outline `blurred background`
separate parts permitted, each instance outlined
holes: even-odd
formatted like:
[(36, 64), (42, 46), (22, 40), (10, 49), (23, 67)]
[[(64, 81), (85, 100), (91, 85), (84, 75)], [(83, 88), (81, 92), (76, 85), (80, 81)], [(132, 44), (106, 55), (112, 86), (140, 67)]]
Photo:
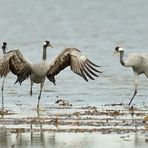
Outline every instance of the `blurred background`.
[[(80, 77), (71, 72), (69, 68), (63, 71), (56, 77), (57, 85), (55, 86), (47, 80), (46, 81), (42, 95), (41, 104), (45, 107), (53, 106), (58, 97), (66, 99), (75, 106), (81, 106), (106, 104), (115, 103), (128, 103), (134, 91), (133, 73), (131, 68), (124, 68), (119, 62), (119, 56), (113, 56), (114, 48), (119, 45), (125, 48), (125, 57), (132, 52), (148, 52), (148, 21), (147, 17), (148, 11), (148, 0), (126, 0), (122, 1), (116, 0), (46, 0), (28, 0), (30, 1), (16, 0), (11, 1), (9, 0), (0, 0), (0, 42), (6, 41), (8, 44), (8, 49), (19, 48), (24, 55), (33, 62), (37, 62), (41, 61), (42, 53), (42, 45), (45, 40), (50, 40), (54, 48), (48, 50), (48, 57), (49, 61), (62, 50), (66, 47), (74, 47), (80, 50), (95, 63), (101, 66), (100, 70), (104, 72), (94, 81), (86, 82)], [(24, 82), (20, 88), (19, 84), (13, 85), (17, 77), (11, 74), (10, 73), (6, 80), (4, 93), (5, 101), (5, 108), (14, 110), (14, 111), (19, 109), (18, 104), (22, 104), (22, 108), (26, 112), (32, 108), (36, 107), (38, 92), (39, 94), (39, 85), (34, 85), (33, 90), (33, 97), (29, 96), (30, 83), (29, 79)], [(140, 105), (146, 105), (148, 101), (148, 82), (146, 77), (141, 75), (139, 79), (138, 93), (133, 102), (133, 104)]]

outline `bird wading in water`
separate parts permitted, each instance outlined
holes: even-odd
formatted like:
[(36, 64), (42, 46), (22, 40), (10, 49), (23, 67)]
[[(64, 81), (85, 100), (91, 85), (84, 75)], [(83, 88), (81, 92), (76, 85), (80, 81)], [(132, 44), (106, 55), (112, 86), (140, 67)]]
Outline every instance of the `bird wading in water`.
[[(2, 84), (1, 89), (2, 97), (1, 95), (2, 99), (2, 112), (4, 109), (4, 93), (3, 95), (4, 91), (4, 85), (7, 74), (3, 76)], [(8, 43), (4, 42), (2, 44), (2, 49), (3, 55), (6, 54), (6, 50), (9, 50), (7, 48), (7, 44)], [(8, 72), (10, 71), (9, 69)], [(0, 58), (2, 58), (1, 56)]]
[(131, 67), (133, 69), (134, 75), (134, 80), (135, 86), (134, 93), (129, 103), (129, 105), (131, 104), (134, 98), (137, 93), (138, 77), (141, 74), (145, 74), (145, 75), (148, 79), (148, 53), (136, 53), (130, 54), (126, 60), (123, 59), (124, 55), (124, 49), (118, 46), (116, 47), (115, 48), (114, 54), (115, 53), (119, 53), (120, 55), (120, 62), (123, 66), (127, 67)]
[(57, 57), (50, 61), (46, 61), (47, 53), (47, 47), (52, 47), (52, 46), (49, 41), (45, 41), (43, 46), (43, 50), (42, 59), (40, 63), (35, 64), (29, 61), (28, 59), (23, 56), (19, 49), (9, 51), (1, 58), (0, 59), (0, 73), (1, 77), (6, 76), (10, 70), (13, 74), (17, 75), (17, 79), (15, 83), (17, 83), (17, 82), (21, 84), (23, 81), (29, 77), (31, 82), (30, 95), (32, 95), (32, 87), (34, 83), (40, 84), (40, 90), (38, 98), (37, 109), (38, 112), (39, 110), (39, 104), (44, 84), (46, 78), (55, 84), (55, 76), (60, 73), (60, 71), (64, 69), (69, 66), (73, 72), (84, 78), (85, 82), (86, 80), (87, 82), (89, 77), (91, 80), (94, 80), (93, 76), (98, 77), (98, 73), (102, 73), (94, 67), (101, 67), (93, 63), (86, 57), (81, 53), (81, 51), (75, 48), (66, 48), (63, 50), (61, 52)]

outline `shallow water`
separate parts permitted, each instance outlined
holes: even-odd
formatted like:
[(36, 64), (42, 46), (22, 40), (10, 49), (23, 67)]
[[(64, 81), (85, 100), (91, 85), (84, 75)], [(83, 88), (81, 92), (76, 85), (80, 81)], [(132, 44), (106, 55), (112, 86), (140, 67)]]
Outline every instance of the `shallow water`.
[[(119, 103), (127, 104), (132, 96), (134, 87), (133, 82), (133, 73), (131, 69), (122, 67), (119, 61), (119, 56), (112, 56), (115, 46), (120, 45), (126, 49), (126, 55), (133, 52), (147, 52), (148, 24), (147, 16), (148, 12), (148, 1), (144, 0), (132, 0), (130, 1), (126, 0), (122, 1), (114, 0), (106, 1), (108, 0), (80, 0), (82, 1), (74, 0), (69, 1), (67, 0), (45, 0), (44, 2), (41, 0), (20, 1), (16, 0), (11, 1), (7, 0), (4, 1), (0, 0), (1, 9), (0, 10), (0, 42), (8, 41), (8, 49), (19, 48), (24, 55), (34, 62), (39, 62), (41, 57), (42, 42), (45, 40), (50, 40), (54, 48), (48, 50), (48, 59), (50, 60), (53, 56), (57, 55), (60, 51), (66, 47), (75, 47), (79, 49), (95, 63), (102, 66), (100, 69), (104, 72), (94, 81), (87, 83), (81, 78), (71, 72), (69, 68), (63, 71), (56, 77), (57, 85), (55, 86), (46, 80), (44, 89), (41, 100), (41, 108), (46, 109), (49, 113), (51, 108), (55, 112), (59, 112), (54, 108), (57, 98), (64, 98), (73, 104), (74, 108), (86, 106), (98, 106), (106, 104)], [(11, 74), (9, 74), (6, 80), (4, 93), (5, 99), (5, 109), (10, 110), (10, 112), (15, 113), (15, 117), (20, 116), (25, 117), (29, 115), (36, 116), (35, 110), (39, 91), (39, 85), (34, 85), (33, 90), (33, 96), (29, 96), (30, 82), (28, 79), (21, 86), (13, 84), (17, 78)], [(148, 84), (145, 76), (140, 76), (139, 80), (138, 93), (133, 102), (136, 107), (147, 108), (148, 101), (147, 97), (148, 93), (147, 88)]]
[[(48, 1), (43, 2), (39, 0), (38, 3), (32, 0), (29, 2), (17, 1), (10, 2), (7, 0), (4, 2), (0, 0), (0, 4), (4, 7), (1, 8), (0, 18), (4, 21), (0, 22), (1, 41), (8, 41), (8, 49), (19, 48), (32, 62), (38, 62), (41, 57), (41, 51), (35, 51), (42, 48), (42, 41), (49, 39), (55, 48), (49, 49), (48, 56), (49, 59), (58, 54), (64, 47), (75, 47), (79, 49), (94, 62), (103, 67), (99, 69), (103, 71), (103, 73), (100, 77), (95, 80), (88, 83), (78, 76), (73, 74), (69, 69), (64, 70), (56, 77), (57, 81), (57, 86), (53, 86), (47, 79), (41, 101), (51, 104), (55, 101), (57, 96), (64, 98), (77, 105), (113, 103), (128, 103), (133, 93), (133, 73), (131, 69), (122, 67), (117, 56), (112, 56), (113, 51), (115, 46), (120, 44), (126, 49), (126, 53), (137, 52), (146, 52), (147, 38), (147, 26), (148, 22), (146, 16), (148, 10), (146, 5), (147, 1), (130, 1), (118, 2), (117, 0), (107, 1), (101, 1), (95, 0), (92, 2), (88, 0), (79, 2), (79, 1)], [(35, 103), (39, 89), (39, 85), (34, 85), (33, 89), (34, 93), (33, 98), (28, 95), (30, 83), (28, 79), (21, 87), (18, 85), (13, 85), (16, 77), (10, 74), (6, 80), (5, 95), (6, 105), (8, 107), (16, 102), (26, 104)], [(139, 84), (138, 93), (133, 102), (135, 104), (143, 104), (143, 102), (147, 103), (147, 82), (145, 76), (140, 76), (140, 80)]]
[(62, 147), (67, 148), (72, 147), (70, 148), (81, 147), (89, 148), (104, 147), (118, 148), (120, 147), (124, 148), (128, 147), (132, 148), (137, 147), (147, 148), (147, 143), (145, 140), (146, 136), (136, 134), (116, 135), (117, 134), (109, 135), (104, 135), (96, 133), (51, 133), (45, 132), (47, 133), (37, 133), (33, 134), (29, 133), (24, 133), (20, 135), (12, 134), (3, 136), (3, 138), (6, 137), (5, 141), (3, 141), (3, 148), (13, 147), (18, 148), (22, 147), (29, 148), (45, 148), (49, 147), (56, 148)]

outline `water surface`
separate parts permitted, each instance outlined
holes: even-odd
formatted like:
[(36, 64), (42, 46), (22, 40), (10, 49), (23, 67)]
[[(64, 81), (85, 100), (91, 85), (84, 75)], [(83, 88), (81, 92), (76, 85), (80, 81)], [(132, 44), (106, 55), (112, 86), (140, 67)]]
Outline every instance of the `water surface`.
[[(66, 47), (75, 47), (79, 49), (94, 62), (103, 67), (99, 68), (104, 72), (95, 81), (85, 82), (83, 79), (71, 72), (69, 68), (63, 71), (56, 77), (57, 85), (55, 86), (46, 80), (41, 100), (41, 107), (50, 110), (55, 104), (57, 97), (67, 99), (74, 107), (91, 106), (98, 106), (103, 104), (122, 103), (127, 104), (132, 96), (134, 87), (133, 78), (133, 71), (129, 68), (124, 68), (119, 62), (119, 57), (112, 55), (115, 46), (120, 45), (125, 48), (125, 56), (133, 52), (148, 52), (148, 46), (147, 42), (148, 36), (148, 22), (147, 18), (148, 10), (148, 1), (144, 0), (126, 0), (122, 1), (114, 0), (92, 0), (59, 0), (37, 0), (39, 1), (32, 0), (28, 1), (16, 0), (11, 1), (7, 0), (4, 1), (0, 0), (0, 42), (7, 41), (9, 49), (19, 48), (24, 55), (32, 62), (40, 62), (42, 55), (42, 44), (44, 40), (50, 40), (54, 48), (48, 50), (48, 57), (49, 61), (53, 56), (57, 55), (60, 51)], [(39, 94), (39, 85), (34, 85), (33, 90), (33, 96), (29, 96), (30, 83), (29, 79), (24, 82), (21, 87), (18, 84), (14, 85), (16, 77), (10, 73), (6, 80), (4, 93), (5, 99), (5, 109), (9, 110), (21, 116), (26, 116), (31, 113), (34, 115), (34, 111), (36, 107), (38, 92)], [(138, 93), (133, 102), (136, 107), (147, 107), (148, 101), (147, 97), (148, 93), (147, 89), (148, 84), (145, 76), (140, 76), (139, 78)]]

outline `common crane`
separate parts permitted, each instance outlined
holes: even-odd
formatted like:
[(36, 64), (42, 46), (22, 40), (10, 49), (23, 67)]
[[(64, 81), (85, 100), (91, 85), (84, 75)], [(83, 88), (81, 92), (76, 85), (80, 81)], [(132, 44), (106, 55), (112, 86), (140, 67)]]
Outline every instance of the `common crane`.
[(0, 73), (1, 77), (6, 76), (10, 69), (11, 72), (15, 75), (17, 75), (17, 79), (15, 83), (20, 83), (20, 86), (23, 81), (29, 77), (31, 82), (30, 95), (32, 95), (32, 87), (34, 83), (39, 83), (40, 85), (40, 92), (38, 97), (37, 110), (38, 112), (39, 110), (39, 104), (43, 87), (46, 77), (52, 82), (55, 84), (55, 76), (62, 70), (69, 66), (73, 72), (84, 78), (85, 81), (88, 81), (88, 78), (94, 80), (93, 76), (99, 77), (97, 73), (102, 73), (94, 67), (101, 67), (93, 63), (86, 57), (81, 53), (81, 51), (75, 48), (65, 48), (56, 58), (51, 61), (50, 62), (46, 60), (47, 52), (47, 47), (52, 47), (49, 41), (45, 41), (43, 47), (42, 61), (38, 64), (34, 64), (28, 60), (28, 59), (23, 56), (19, 49), (8, 51), (0, 60)]
[(145, 75), (148, 79), (148, 54), (144, 53), (143, 54), (141, 53), (134, 53), (128, 56), (127, 60), (125, 60), (123, 59), (124, 53), (124, 49), (118, 46), (116, 47), (115, 48), (114, 54), (115, 53), (120, 53), (120, 62), (123, 66), (128, 67), (132, 67), (132, 68), (134, 72), (134, 80), (135, 86), (134, 93), (129, 103), (129, 106), (137, 93), (138, 77), (141, 74), (145, 74)]
[[(2, 97), (1, 95), (2, 99), (2, 112), (4, 108), (4, 96), (3, 92), (4, 90), (4, 86), (6, 75), (3, 77), (1, 89)], [(3, 42), (2, 45), (2, 49), (3, 55), (6, 54), (7, 47), (7, 43), (5, 42)]]

